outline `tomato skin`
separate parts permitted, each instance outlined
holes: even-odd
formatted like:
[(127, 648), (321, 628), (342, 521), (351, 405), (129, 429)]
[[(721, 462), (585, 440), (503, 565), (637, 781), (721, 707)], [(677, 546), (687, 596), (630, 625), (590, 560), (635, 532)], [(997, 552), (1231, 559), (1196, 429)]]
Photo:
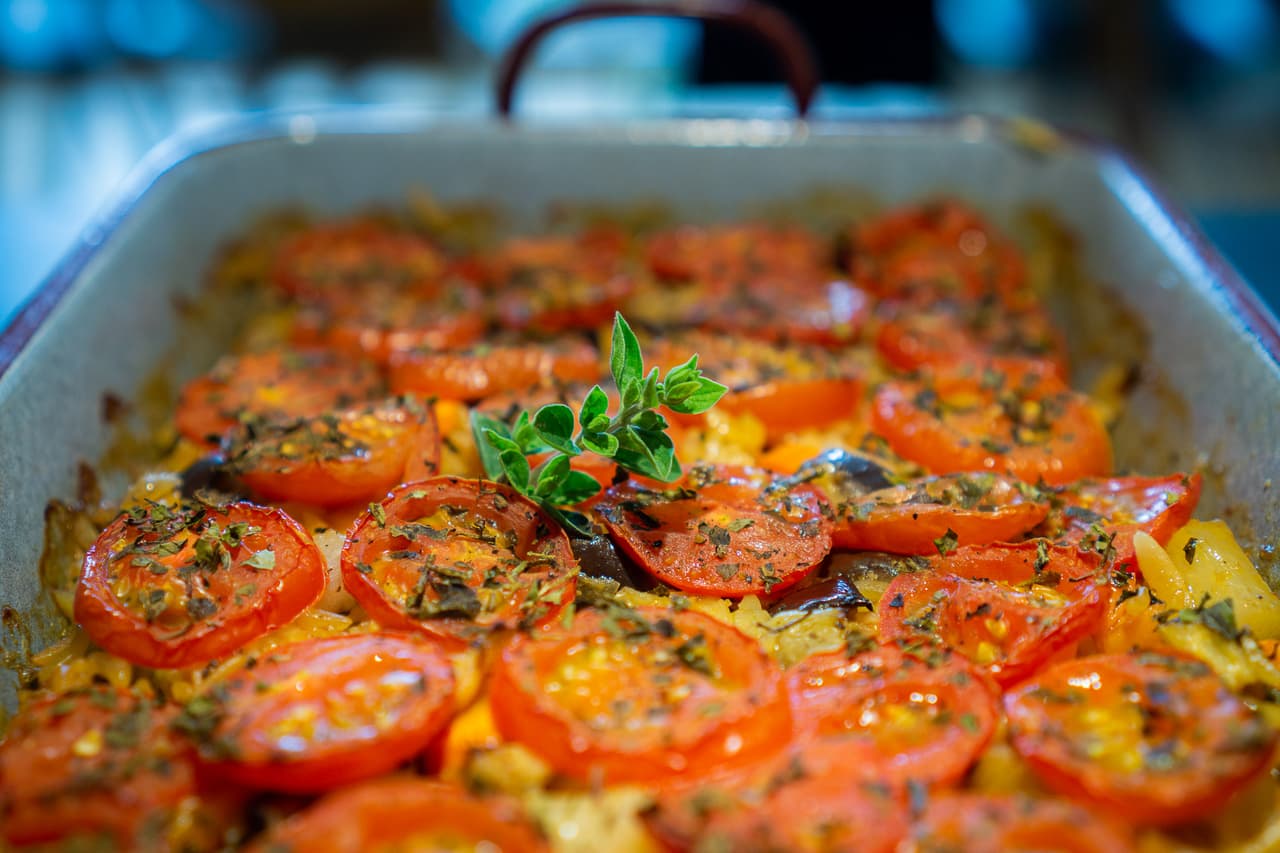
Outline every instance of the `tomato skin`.
[(380, 387), (380, 379), (373, 365), (361, 360), (337, 357), (332, 351), (321, 349), (304, 349), (296, 351), (277, 350), (221, 359), (210, 372), (189, 382), (182, 390), (175, 421), (178, 431), (189, 440), (208, 447), (216, 447), (222, 437), (236, 426), (245, 414), (267, 419), (317, 415), (331, 408), (370, 398)]
[(1110, 597), (1104, 581), (1092, 578), (1074, 549), (1049, 550), (1043, 584), (1033, 586), (1036, 544), (1029, 547), (1004, 545), (965, 548), (936, 562), (937, 570), (897, 576), (886, 588), (878, 614), (881, 641), (939, 641), (983, 667), (1002, 687), (1019, 682), (1057, 657), (1071, 653), (1079, 641), (1102, 631)]
[(748, 223), (705, 227), (683, 226), (654, 234), (645, 245), (645, 258), (649, 269), (659, 280), (669, 282), (694, 282), (708, 286), (712, 294), (721, 294), (746, 279), (765, 275), (784, 280), (797, 276), (809, 276), (827, 266), (828, 251), (812, 232), (798, 228), (778, 228), (760, 224)]
[(971, 853), (1003, 853), (1010, 850), (1060, 851), (1064, 853), (1130, 853), (1136, 849), (1130, 832), (1122, 825), (1097, 815), (1078, 804), (1063, 800), (1022, 796), (948, 792), (930, 798), (924, 812), (912, 828), (911, 837), (904, 846), (903, 853), (944, 853), (962, 850)]
[[(868, 776), (895, 786), (913, 781), (930, 785), (949, 785), (959, 780), (984, 750), (1001, 715), (996, 692), (985, 676), (961, 657), (941, 648), (924, 647), (910, 652), (892, 643), (852, 656), (843, 651), (814, 655), (796, 664), (786, 672), (798, 737), (813, 742), (809, 752), (830, 758), (852, 751), (873, 768)], [(913, 715), (911, 723), (903, 722), (908, 714)], [(891, 714), (890, 709), (905, 709)]]
[(162, 849), (165, 828), (181, 802), (197, 792), (189, 747), (168, 728), (174, 712), (119, 688), (95, 685), (84, 690), (35, 700), (14, 718), (0, 747), (0, 839), (16, 846), (107, 834), (120, 849)]
[[(784, 746), (790, 734), (790, 716), (782, 674), (750, 638), (714, 619), (696, 612), (641, 608), (615, 618), (629, 624), (643, 618), (651, 628), (642, 633), (616, 635), (605, 613), (593, 609), (577, 613), (571, 627), (516, 637), (501, 653), (491, 674), (491, 698), (495, 725), (505, 739), (522, 743), (545, 759), (557, 772), (573, 779), (608, 785), (636, 782), (662, 789), (737, 767), (748, 766)], [(577, 659), (590, 667), (597, 653), (608, 657), (583, 679), (559, 672)], [(724, 685), (680, 658), (677, 648), (687, 648), (717, 674)], [(576, 680), (569, 692), (546, 688), (547, 681), (561, 683), (566, 677)], [(621, 706), (615, 702), (622, 690), (629, 699)], [(625, 724), (613, 715), (627, 713)]]
[(354, 220), (348, 222), (312, 227), (285, 241), (277, 250), (271, 270), (272, 281), (285, 293), (310, 301), (347, 298), (352, 292), (378, 289), (423, 291), (432, 288), (446, 270), (445, 260), (437, 250), (418, 236), (386, 227), (370, 220)]
[(504, 328), (554, 334), (576, 329), (592, 329), (608, 323), (635, 288), (636, 281), (622, 263), (625, 240), (620, 232), (601, 229), (569, 237), (514, 238), (497, 247), (490, 271), (491, 288), (499, 295), (495, 307), (497, 318)]
[(834, 348), (850, 344), (858, 338), (870, 314), (871, 304), (868, 295), (847, 281), (822, 273), (801, 278), (780, 280), (767, 275), (740, 282), (729, 294), (718, 299), (715, 309), (709, 312), (702, 325), (711, 330), (752, 337), (773, 342), (805, 343)]
[[(1164, 826), (1184, 823), (1213, 815), (1237, 791), (1267, 770), (1277, 740), (1276, 733), (1224, 685), (1208, 666), (1197, 659), (1149, 652), (1079, 658), (1055, 664), (1005, 695), (1012, 745), (1050, 789), (1087, 802), (1130, 823)], [(1104, 715), (1111, 725), (1100, 735), (1090, 734)], [(1090, 742), (1097, 749), (1081, 753)]]
[(601, 375), (600, 355), (592, 345), (583, 340), (542, 343), (499, 345), (475, 352), (409, 352), (398, 354), (392, 360), (390, 375), (391, 389), (396, 393), (410, 392), (461, 401), (476, 401), (499, 393), (523, 391), (550, 383), (593, 382)]
[(1139, 530), (1149, 533), (1160, 545), (1165, 545), (1176, 530), (1189, 522), (1200, 497), (1202, 478), (1198, 472), (1190, 475), (1177, 474), (1163, 477), (1123, 477), (1100, 480), (1087, 480), (1064, 487), (1056, 497), (1063, 506), (1055, 508), (1046, 525), (1048, 535), (1056, 540), (1088, 550), (1106, 549), (1106, 541), (1100, 541), (1099, 533), (1109, 537), (1115, 567), (1131, 571), (1137, 569), (1132, 535)]
[(448, 658), (440, 647), (416, 636), (385, 633), (340, 635), (306, 640), (276, 649), (267, 660), (230, 678), (218, 692), (219, 723), (197, 752), (206, 770), (219, 777), (250, 788), (313, 794), (386, 773), (424, 750), (445, 727), (453, 714), (454, 674)]
[[(574, 598), (578, 565), (565, 532), (537, 504), (506, 486), (482, 480), (437, 477), (401, 485), (355, 521), (347, 534), (340, 558), (344, 586), (378, 624), (386, 628), (417, 632), (453, 648), (484, 640), (490, 632), (519, 627), (538, 627), (555, 621)], [(458, 607), (474, 607), (471, 613), (431, 611), (429, 605), (441, 603), (447, 594), (463, 598)], [(461, 537), (452, 525), (466, 522), (476, 529)], [(408, 601), (416, 594), (422, 613), (415, 616)], [(421, 519), (449, 517), (437, 529)], [(449, 573), (439, 574), (432, 568), (437, 560)], [(479, 597), (492, 573), (485, 600)], [(497, 595), (496, 606), (485, 605)]]
[(482, 800), (455, 786), (421, 778), (395, 775), (368, 781), (335, 792), (271, 829), (264, 838), (249, 849), (255, 853), (311, 853), (354, 853), (406, 844), (424, 836), (430, 839), (433, 833), (474, 844), (475, 848), (517, 853), (540, 853), (548, 848), (515, 804), (501, 799)]
[[(886, 439), (895, 452), (937, 474), (991, 471), (1010, 475), (1031, 483), (1042, 481), (1055, 485), (1093, 476), (1106, 476), (1111, 470), (1111, 443), (1106, 431), (1084, 397), (1052, 378), (1021, 364), (1019, 371), (1007, 375), (1010, 387), (997, 393), (976, 377), (950, 376), (931, 383), (898, 379), (884, 383), (875, 394), (872, 409), (872, 428)], [(1010, 407), (1021, 413), (1034, 411), (1032, 426), (1024, 426), (1009, 416)]]
[(836, 520), (832, 536), (833, 548), (919, 555), (936, 554), (936, 543), (952, 531), (961, 545), (983, 544), (1014, 539), (1032, 529), (1045, 518), (1049, 510), (1049, 502), (1024, 495), (1013, 478), (987, 473), (928, 477), (834, 504)]
[(667, 493), (649, 488), (633, 478), (610, 487), (595, 505), (613, 541), (644, 570), (677, 589), (698, 594), (732, 597), (763, 593), (779, 593), (798, 582), (819, 564), (831, 549), (831, 526), (821, 492), (804, 484), (773, 495), (766, 491), (773, 478), (766, 471), (738, 466), (706, 466), (693, 469)]
[(226, 455), (230, 466), (255, 493), (272, 501), (296, 501), (322, 507), (333, 507), (378, 498), (400, 482), (436, 474), (441, 453), (439, 433), (432, 408), (408, 399), (398, 399), (294, 421), (246, 425), (229, 436)]
[(448, 350), (470, 346), (480, 340), (487, 329), (488, 319), (481, 290), (469, 283), (455, 281), (434, 293), (401, 292), (380, 290), (335, 300), (330, 304), (305, 307), (295, 319), (291, 337), (295, 345), (328, 347), (351, 356), (368, 358), (384, 368), (400, 353), (419, 349)]
[[(74, 618), (94, 642), (111, 653), (138, 665), (155, 668), (182, 668), (204, 663), (237, 651), (243, 644), (288, 622), (321, 597), (327, 581), (324, 560), (308, 533), (282, 510), (235, 501), (220, 507), (185, 507), (179, 510), (146, 509), (142, 518), (123, 513), (105, 529), (86, 554), (74, 601)], [(147, 618), (144, 597), (163, 589), (152, 619)], [(200, 554), (201, 543), (211, 546), (215, 555), (227, 554), (226, 566)], [(251, 530), (236, 542), (229, 531), (237, 523)], [(252, 565), (263, 553), (271, 556), (269, 564)], [(187, 576), (196, 594), (183, 592)]]

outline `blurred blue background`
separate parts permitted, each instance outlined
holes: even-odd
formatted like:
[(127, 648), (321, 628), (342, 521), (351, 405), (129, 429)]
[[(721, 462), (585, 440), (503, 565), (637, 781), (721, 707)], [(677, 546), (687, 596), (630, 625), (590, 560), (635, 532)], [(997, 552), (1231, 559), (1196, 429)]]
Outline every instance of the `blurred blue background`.
[[(570, 4), (558, 0), (9, 0), (0, 0), (0, 326), (42, 278), (146, 151), (166, 136), (242, 112), (370, 104), (414, 106), (453, 116), (490, 113), (493, 63), (503, 47), (535, 16)], [(954, 109), (1033, 116), (1110, 139), (1136, 155), (1180, 203), (1192, 210), (1215, 241), (1274, 306), (1280, 300), (1280, 39), (1280, 0), (909, 0), (875, 3), (777, 2), (798, 19), (819, 51), (825, 81), (818, 113), (838, 118), (877, 110), (913, 115)], [(632, 19), (579, 25), (549, 38), (519, 93), (518, 110), (530, 116), (608, 117), (701, 114), (786, 113), (772, 60), (736, 35), (686, 22)]]

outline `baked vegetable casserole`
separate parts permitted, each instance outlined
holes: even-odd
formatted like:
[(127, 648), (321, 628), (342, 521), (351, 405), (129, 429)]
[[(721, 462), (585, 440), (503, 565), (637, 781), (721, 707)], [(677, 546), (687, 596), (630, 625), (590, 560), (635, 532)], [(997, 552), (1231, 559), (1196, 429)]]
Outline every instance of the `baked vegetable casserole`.
[(65, 639), (21, 662), (22, 694), (0, 742), (0, 835), (10, 848), (184, 850), (740, 851), (1280, 850), (1277, 778), (1280, 604), (1223, 521), (1196, 519), (1200, 472), (1116, 472), (1107, 428), (1123, 405), (1123, 365), (1075, 388), (1065, 338), (1044, 307), (1048, 263), (957, 200), (937, 199), (857, 217), (676, 226), (656, 215), (574, 212), (537, 235), (512, 235), (483, 210), (417, 198), (405, 209), (319, 222), (291, 213), (265, 219), (220, 259), (202, 312), (245, 311), (233, 350), (172, 394), (144, 388), (130, 411), (164, 410), (104, 462), (133, 483), (106, 501), (88, 478), (80, 504), (52, 504), (41, 571), (49, 593), (68, 619)]

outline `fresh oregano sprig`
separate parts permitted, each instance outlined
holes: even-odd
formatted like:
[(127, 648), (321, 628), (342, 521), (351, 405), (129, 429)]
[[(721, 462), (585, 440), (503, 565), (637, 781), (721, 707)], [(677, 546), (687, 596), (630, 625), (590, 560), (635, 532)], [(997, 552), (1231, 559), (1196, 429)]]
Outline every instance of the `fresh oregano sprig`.
[[(561, 403), (545, 405), (532, 415), (524, 410), (511, 425), (473, 410), (470, 420), (482, 463), (489, 479), (507, 484), (537, 502), (562, 523), (585, 536), (591, 534), (586, 516), (569, 509), (599, 493), (601, 487), (591, 476), (570, 468), (570, 459), (588, 451), (612, 460), (624, 469), (665, 482), (676, 480), (683, 474), (668, 432), (668, 421), (655, 409), (664, 406), (680, 414), (699, 414), (713, 407), (727, 391), (727, 387), (700, 374), (697, 354), (662, 377), (656, 365), (646, 375), (639, 340), (620, 313), (616, 313), (611, 340), (610, 370), (621, 400), (617, 413), (609, 414), (609, 397), (599, 385), (592, 387), (580, 405), (576, 420), (572, 407)], [(529, 457), (551, 451), (555, 453), (535, 468), (530, 466)]]

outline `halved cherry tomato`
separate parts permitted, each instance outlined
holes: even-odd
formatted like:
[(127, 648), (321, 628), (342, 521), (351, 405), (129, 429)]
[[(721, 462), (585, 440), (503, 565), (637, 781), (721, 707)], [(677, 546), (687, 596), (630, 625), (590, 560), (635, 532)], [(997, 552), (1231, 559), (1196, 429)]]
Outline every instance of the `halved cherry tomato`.
[(474, 401), (505, 392), (522, 392), (554, 383), (593, 382), (603, 374), (600, 356), (594, 346), (582, 339), (559, 339), (554, 341), (504, 344), (482, 344), (468, 351), (414, 351), (396, 354), (390, 368), (390, 386), (395, 393), (411, 392), (459, 401)]
[(198, 756), (206, 768), (221, 778), (252, 788), (302, 793), (323, 791), (385, 773), (424, 750), (447, 724), (453, 712), (454, 675), (448, 658), (439, 646), (412, 635), (380, 634), (348, 634), (311, 639), (278, 648), (252, 669), (243, 670), (205, 696), (216, 708), (216, 726), (200, 739)]
[(289, 500), (327, 507), (377, 498), (399, 483), (436, 474), (440, 457), (440, 439), (432, 409), (406, 397), (351, 409), (292, 420), (245, 423), (229, 437), (226, 447), (227, 463), (254, 492), (270, 500)]
[(810, 656), (787, 671), (793, 716), (800, 737), (815, 740), (810, 751), (829, 758), (852, 746), (875, 766), (872, 776), (890, 784), (905, 785), (908, 781), (945, 785), (959, 780), (987, 746), (1000, 714), (996, 691), (986, 678), (963, 658), (941, 647), (924, 647), (908, 651), (889, 643), (851, 657), (843, 651)]
[(722, 293), (749, 279), (765, 275), (784, 281), (794, 276), (808, 276), (830, 265), (831, 251), (813, 232), (799, 228), (778, 228), (766, 225), (749, 223), (706, 227), (686, 226), (658, 233), (649, 238), (644, 252), (650, 271), (660, 280), (674, 282), (692, 282), (708, 286), (712, 293)]
[(1215, 814), (1232, 795), (1267, 770), (1278, 737), (1262, 718), (1233, 694), (1208, 665), (1198, 660), (1172, 655), (1145, 652), (1128, 655), (1105, 655), (1060, 662), (1008, 693), (1004, 699), (1012, 743), (1040, 779), (1057, 791), (1088, 802), (1130, 823), (1164, 825), (1183, 823)]
[(1072, 549), (1045, 549), (1045, 560), (1037, 573), (1033, 564), (1023, 564), (1024, 551), (993, 548), (991, 560), (978, 556), (988, 549), (968, 547), (954, 565), (947, 557), (940, 561), (939, 570), (900, 575), (887, 586), (878, 608), (881, 641), (937, 641), (963, 655), (987, 671), (1001, 686), (1018, 682), (1060, 655), (1069, 654), (1080, 640), (1098, 632), (1104, 624), (1109, 593), (1104, 581), (1081, 575), (1078, 554)]
[(610, 785), (639, 781), (660, 788), (736, 766), (746, 766), (785, 746), (790, 734), (790, 718), (782, 674), (753, 640), (721, 622), (699, 613), (646, 608), (638, 610), (579, 611), (570, 628), (517, 637), (502, 653), (492, 672), (491, 695), (495, 724), (504, 738), (524, 744), (566, 777)]
[(341, 357), (328, 350), (273, 350), (264, 353), (222, 358), (209, 373), (190, 382), (183, 388), (175, 419), (178, 430), (191, 441), (212, 447), (246, 416), (264, 419), (308, 416), (371, 398), (382, 383), (373, 365), (358, 359)]
[(245, 643), (288, 622), (319, 598), (326, 585), (324, 558), (306, 532), (283, 511), (235, 501), (224, 505), (184, 504), (176, 508), (154, 503), (124, 512), (103, 531), (86, 555), (74, 602), (75, 619), (94, 642), (110, 653), (146, 667), (179, 668), (205, 663), (236, 651)]
[(577, 566), (566, 533), (534, 503), (509, 487), (482, 480), (440, 477), (402, 485), (360, 517), (349, 531), (340, 557), (344, 585), (373, 619), (384, 627), (414, 630), (453, 645), (479, 640), (493, 630), (535, 627), (554, 621), (575, 596)]
[(691, 470), (668, 490), (656, 490), (631, 479), (610, 487), (596, 505), (613, 541), (646, 571), (674, 588), (705, 595), (737, 597), (753, 594), (781, 592), (798, 582), (823, 560), (831, 548), (831, 525), (822, 495), (807, 484), (769, 490), (775, 478), (763, 470), (732, 466), (699, 466)]
[(501, 799), (480, 799), (461, 789), (435, 781), (405, 776), (394, 776), (373, 780), (330, 794), (306, 810), (275, 826), (251, 849), (259, 853), (358, 853), (373, 850), (476, 850), (488, 850), (515, 853), (539, 853), (547, 849), (545, 843), (514, 803)]
[[(750, 414), (760, 419), (772, 437), (808, 427), (816, 427), (849, 418), (855, 413), (864, 388), (856, 374), (857, 368), (832, 357), (830, 353), (818, 347), (799, 345), (780, 345), (699, 331), (672, 335), (644, 343), (647, 356), (665, 370), (685, 362), (694, 354), (699, 355), (699, 366), (708, 377), (728, 386), (730, 390), (717, 405), (717, 410)], [(679, 415), (674, 419), (683, 423), (700, 423), (705, 417)]]
[(803, 776), (779, 780), (767, 788), (736, 797), (720, 798), (716, 792), (682, 795), (688, 809), (701, 810), (679, 828), (684, 834), (675, 835), (661, 822), (668, 817), (661, 812), (651, 818), (649, 824), (660, 839), (679, 849), (749, 851), (793, 851), (797, 853), (893, 853), (909, 829), (908, 811), (902, 797), (886, 785), (835, 776)]
[(105, 836), (119, 849), (163, 849), (167, 828), (182, 802), (196, 793), (189, 747), (169, 727), (174, 709), (158, 707), (154, 701), (117, 688), (97, 684), (84, 690), (36, 700), (14, 718), (0, 747), (0, 839), (16, 845)]
[(903, 853), (1006, 853), (1010, 851), (1038, 851), (1064, 853), (1129, 853), (1135, 849), (1131, 835), (1123, 826), (1095, 814), (1081, 806), (1066, 800), (1023, 796), (950, 792), (931, 797), (923, 813), (912, 828), (911, 837), (903, 846)]
[(441, 253), (418, 236), (365, 219), (310, 228), (287, 240), (277, 251), (271, 271), (272, 281), (286, 293), (307, 300), (345, 300), (368, 290), (385, 290), (425, 292), (436, 286), (448, 267)]
[(876, 340), (878, 351), (894, 367), (906, 371), (927, 367), (948, 369), (958, 362), (991, 366), (998, 370), (1011, 359), (1033, 359), (1043, 364), (1045, 372), (1065, 381), (1068, 373), (1064, 339), (1041, 310), (1008, 311), (990, 299), (977, 302), (939, 303), (927, 307), (909, 304), (903, 305), (881, 324)]
[(1111, 446), (1107, 432), (1085, 397), (1029, 365), (1010, 373), (989, 372), (985, 378), (953, 373), (930, 382), (901, 380), (886, 382), (876, 392), (872, 409), (872, 425), (898, 454), (938, 474), (987, 470), (1009, 474), (1025, 481), (1059, 484), (1091, 476), (1107, 475), (1111, 467)]
[(977, 473), (927, 477), (834, 504), (835, 521), (832, 537), (834, 548), (925, 555), (936, 553), (938, 541), (950, 535), (956, 538), (954, 544), (981, 544), (1014, 539), (1037, 525), (1049, 512), (1049, 504), (1014, 479), (990, 473)]
[(1110, 547), (1115, 567), (1133, 571), (1136, 564), (1132, 535), (1141, 529), (1163, 545), (1167, 543), (1175, 531), (1189, 521), (1199, 499), (1202, 482), (1201, 474), (1190, 475), (1178, 474), (1162, 477), (1124, 477), (1101, 480), (1087, 480), (1069, 485), (1058, 491), (1053, 509), (1045, 526), (1046, 534), (1057, 541), (1104, 553)]
[(487, 327), (483, 296), (474, 284), (454, 280), (433, 293), (407, 292), (380, 289), (335, 300), (322, 306), (311, 306), (298, 313), (292, 332), (293, 343), (308, 346), (326, 346), (352, 355), (370, 358), (380, 365), (387, 365), (397, 353), (421, 349), (446, 350), (469, 346), (481, 338)]
[(492, 279), (497, 293), (496, 312), (501, 323), (509, 329), (555, 333), (573, 329), (591, 329), (608, 322), (635, 287), (635, 281), (622, 264), (622, 243), (597, 232), (575, 237), (516, 238), (498, 247), (492, 266)]
[(715, 309), (709, 311), (703, 325), (710, 329), (772, 341), (810, 343), (833, 347), (849, 344), (857, 338), (870, 313), (870, 302), (867, 294), (848, 282), (827, 275), (810, 278), (779, 281), (767, 276), (757, 276), (741, 283), (716, 300)]
[(1012, 304), (1026, 303), (1026, 269), (1020, 252), (984, 220), (974, 209), (956, 201), (932, 201), (900, 208), (857, 226), (851, 233), (850, 267), (855, 281), (886, 297), (906, 297), (925, 302), (951, 297), (981, 298), (992, 294)]

